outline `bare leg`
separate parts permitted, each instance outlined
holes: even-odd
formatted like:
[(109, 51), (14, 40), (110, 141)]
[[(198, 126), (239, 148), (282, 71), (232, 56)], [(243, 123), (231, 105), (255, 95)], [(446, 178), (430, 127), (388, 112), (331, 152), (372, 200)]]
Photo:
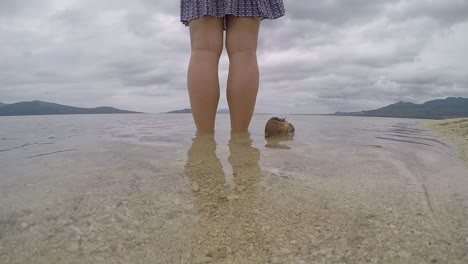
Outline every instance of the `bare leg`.
[(190, 21), (191, 55), (188, 71), (187, 81), (191, 107), (193, 116), (198, 132), (203, 133), (214, 133), (215, 119), (219, 98), (219, 88), (218, 69), (219, 61), (223, 47), (223, 18), (205, 17)]
[(234, 133), (243, 133), (248, 132), (249, 125), (254, 111), (259, 84), (259, 72), (256, 53), (260, 23), (260, 18), (251, 18), (228, 16), (227, 20), (226, 39), (226, 46), (230, 62), (229, 73), (227, 87), (227, 98), (230, 112), (231, 122), (231, 131)]

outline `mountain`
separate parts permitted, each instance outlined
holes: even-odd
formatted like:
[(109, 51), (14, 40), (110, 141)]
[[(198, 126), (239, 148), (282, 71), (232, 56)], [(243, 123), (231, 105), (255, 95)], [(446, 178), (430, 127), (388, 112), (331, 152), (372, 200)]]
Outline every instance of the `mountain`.
[(192, 113), (191, 109), (190, 108), (186, 108), (181, 110), (176, 110), (168, 112), (166, 113)]
[(2, 107), (6, 105), (7, 105), (7, 104), (0, 102), (0, 107)]
[(10, 104), (4, 104), (0, 105), (0, 116), (10, 116), (33, 115), (55, 115), (78, 114), (107, 114), (136, 113), (140, 113), (138, 112), (122, 110), (111, 107), (83, 108), (69, 106), (41, 101), (35, 100), (37, 101), (25, 102), (21, 102)]
[[(166, 113), (192, 113), (191, 109), (190, 108), (186, 108), (181, 110), (176, 110), (168, 112)], [(228, 114), (229, 112), (229, 110), (227, 109), (220, 109), (216, 112), (219, 114)]]
[(358, 112), (337, 112), (331, 115), (348, 116), (362, 116), (385, 117), (413, 118), (430, 119), (438, 119), (453, 118), (468, 117), (468, 98), (457, 97), (447, 97), (449, 98), (429, 101), (422, 104), (418, 104), (407, 102), (400, 102), (383, 107), (378, 109)]

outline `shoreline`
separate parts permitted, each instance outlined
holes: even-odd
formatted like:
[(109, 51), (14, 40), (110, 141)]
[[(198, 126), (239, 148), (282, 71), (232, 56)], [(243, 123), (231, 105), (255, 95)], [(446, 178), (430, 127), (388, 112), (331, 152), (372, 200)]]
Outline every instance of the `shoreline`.
[(423, 122), (422, 126), (438, 133), (445, 137), (450, 139), (456, 144), (458, 157), (468, 166), (468, 118), (458, 118), (454, 119), (450, 119), (429, 121)]

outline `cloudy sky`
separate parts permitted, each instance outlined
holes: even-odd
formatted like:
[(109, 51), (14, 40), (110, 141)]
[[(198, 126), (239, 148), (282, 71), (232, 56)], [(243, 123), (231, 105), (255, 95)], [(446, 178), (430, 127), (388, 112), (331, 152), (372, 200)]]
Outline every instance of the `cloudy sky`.
[[(258, 53), (261, 75), (261, 82), (256, 111), (274, 113), (328, 113), (338, 111), (351, 111), (377, 108), (400, 101), (421, 102), (433, 99), (454, 96), (468, 97), (468, 0), (285, 0), (286, 16), (274, 21), (263, 21)], [(0, 0), (0, 102), (10, 103), (35, 99), (77, 106), (90, 107), (107, 105), (125, 109), (155, 113), (188, 107), (189, 103), (186, 87), (186, 69), (190, 54), (188, 30), (179, 21), (179, 0)], [(220, 66), (221, 93), (220, 108), (226, 108), (225, 84), (229, 61), (224, 53)]]

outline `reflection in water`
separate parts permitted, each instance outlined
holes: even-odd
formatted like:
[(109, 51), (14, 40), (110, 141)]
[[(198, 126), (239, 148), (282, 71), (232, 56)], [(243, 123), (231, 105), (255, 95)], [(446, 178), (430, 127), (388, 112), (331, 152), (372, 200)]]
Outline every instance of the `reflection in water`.
[(197, 135), (193, 140), (192, 146), (188, 152), (188, 157), (185, 169), (186, 173), (189, 178), (192, 189), (196, 194), (200, 212), (210, 211), (210, 207), (216, 207), (215, 204), (223, 202), (221, 198), (225, 197), (224, 189), (225, 177), (222, 166), (215, 153), (216, 149), (216, 144), (213, 135)]
[(265, 146), (266, 148), (279, 149), (291, 149), (291, 147), (283, 143), (286, 142), (291, 141), (293, 140), (293, 136), (276, 136), (274, 137), (265, 137), (267, 143)]
[(197, 135), (193, 140), (192, 146), (188, 152), (188, 157), (185, 169), (193, 190), (195, 206), (198, 212), (199, 219), (192, 231), (189, 247), (191, 251), (191, 256), (195, 262), (226, 259), (231, 257), (237, 252), (252, 252), (260, 249), (264, 236), (257, 222), (255, 215), (255, 202), (257, 186), (260, 176), (260, 168), (258, 164), (260, 157), (259, 150), (251, 146), (252, 140), (249, 134), (232, 134), (228, 144), (230, 152), (228, 160), (232, 167), (234, 184), (231, 188), (226, 187), (225, 177), (220, 160), (216, 156), (216, 143), (212, 135)]
[[(233, 137), (217, 146), (214, 138), (196, 137), (188, 154), (187, 139), (191, 129), (191, 115), (110, 115), (105, 117), (97, 116), (45, 116), (0, 118), (0, 263), (27, 263), (42, 264), (65, 263), (85, 264), (148, 263), (468, 263), (467, 171), (455, 158), (451, 149), (435, 142), (439, 138), (428, 131), (416, 132), (420, 121), (381, 118), (294, 116), (303, 133), (292, 142), (272, 140), (267, 145), (283, 144), (291, 146), (291, 150), (267, 149), (259, 162), (259, 151), (252, 147), (250, 137)], [(375, 136), (415, 141), (433, 146), (375, 138)], [(28, 158), (32, 156), (68, 149), (80, 150)], [(264, 115), (253, 116), (253, 125), (263, 124)], [(131, 135), (126, 138), (116, 138), (110, 134)], [(228, 116), (220, 116), (225, 124), (229, 123)], [(42, 122), (50, 124), (45, 131)], [(392, 125), (405, 133), (397, 133)], [(254, 126), (255, 131), (261, 131), (262, 127)], [(259, 143), (264, 141), (257, 133)], [(186, 167), (179, 163), (187, 160)], [(230, 137), (221, 133), (220, 138)]]

